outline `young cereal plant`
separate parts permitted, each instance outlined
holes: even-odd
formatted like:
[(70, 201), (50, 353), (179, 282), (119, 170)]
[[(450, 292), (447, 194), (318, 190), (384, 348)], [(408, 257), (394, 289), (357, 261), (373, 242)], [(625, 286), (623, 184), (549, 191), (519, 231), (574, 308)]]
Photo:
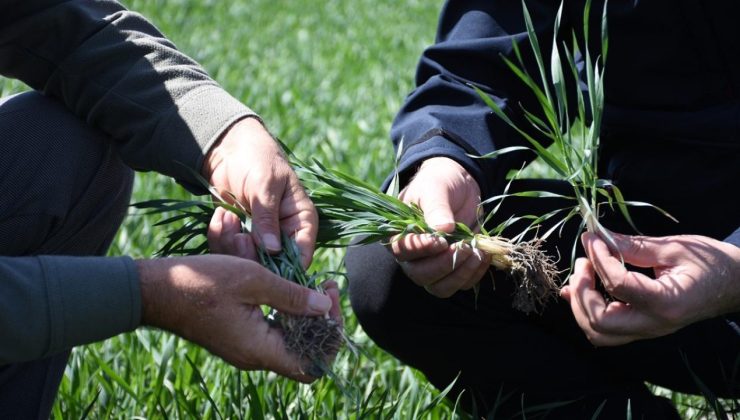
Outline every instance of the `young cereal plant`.
[[(155, 226), (167, 225), (180, 221), (186, 222), (168, 235), (168, 242), (156, 253), (160, 256), (204, 254), (208, 252), (208, 244), (205, 240), (209, 223), (217, 206), (222, 207), (238, 216), (241, 222), (242, 232), (251, 232), (251, 216), (244, 205), (238, 202), (232, 194), (227, 193), (229, 200), (225, 199), (219, 192), (209, 186), (209, 190), (216, 201), (155, 200), (134, 204), (134, 208), (147, 209), (146, 214), (165, 214), (175, 212), (175, 215), (160, 221)], [(335, 378), (327, 362), (340, 348), (344, 341), (353, 350), (353, 345), (343, 331), (341, 323), (331, 318), (328, 314), (323, 317), (311, 317), (286, 314), (270, 309), (266, 317), (271, 324), (280, 328), (283, 332), (286, 348), (301, 359), (310, 362), (304, 370), (310, 375), (319, 377), (326, 374)], [(283, 249), (278, 254), (271, 254), (262, 246), (257, 246), (257, 254), (261, 264), (277, 275), (308, 288), (322, 291), (320, 280), (324, 274), (309, 274), (301, 264), (300, 250), (292, 237), (282, 232)], [(192, 247), (190, 241), (201, 238), (201, 243)], [(195, 174), (202, 184), (208, 186), (207, 181)], [(346, 392), (351, 391), (343, 387), (340, 380), (335, 382)]]
[(398, 176), (394, 177), (387, 193), (353, 176), (324, 166), (316, 160), (309, 164), (293, 158), (297, 172), (308, 189), (310, 196), (318, 210), (320, 223), (317, 245), (326, 247), (346, 246), (347, 240), (355, 239), (358, 244), (393, 241), (407, 234), (432, 234), (442, 236), (459, 247), (469, 246), (477, 253), (483, 252), (491, 256), (491, 265), (507, 274), (516, 284), (513, 307), (525, 313), (539, 311), (549, 299), (555, 298), (557, 287), (555, 262), (540, 249), (541, 240), (524, 241), (505, 238), (501, 234), (505, 228), (521, 218), (533, 218), (533, 216), (524, 216), (510, 219), (489, 230), (484, 227), (494, 214), (498, 207), (479, 223), (481, 233), (476, 233), (463, 223), (457, 223), (452, 233), (439, 232), (427, 224), (420, 207), (405, 203), (398, 198)]
[[(539, 82), (527, 71), (518, 45), (513, 42), (513, 51), (518, 64), (503, 56), (506, 64), (536, 97), (541, 117), (521, 106), (523, 115), (530, 127), (553, 143), (556, 151), (552, 152), (546, 148), (522, 127), (516, 124), (490, 96), (476, 86), (471, 86), (499, 118), (503, 120), (531, 144), (532, 148), (517, 146), (485, 155), (480, 158), (489, 158), (511, 150), (530, 149), (562, 179), (570, 184), (574, 193), (571, 197), (544, 191), (528, 191), (510, 194), (505, 193), (488, 199), (483, 203), (492, 203), (510, 196), (543, 197), (555, 197), (574, 201), (574, 205), (558, 209), (537, 218), (522, 234), (557, 216), (563, 216), (539, 238), (544, 240), (575, 216), (580, 216), (581, 220), (578, 237), (583, 229), (596, 233), (616, 249), (614, 239), (610, 233), (599, 221), (602, 206), (607, 205), (613, 210), (615, 205), (633, 229), (639, 232), (629, 214), (628, 206), (648, 206), (656, 209), (672, 220), (677, 221), (665, 211), (648, 203), (635, 201), (625, 201), (620, 189), (610, 181), (598, 178), (598, 155), (604, 104), (604, 75), (608, 46), (606, 1), (602, 12), (601, 27), (601, 54), (593, 60), (587, 47), (584, 53), (588, 102), (581, 90), (576, 88), (577, 116), (571, 120), (566, 85), (566, 74), (570, 74), (577, 87), (581, 79), (575, 60), (581, 53), (574, 33), (571, 48), (563, 42), (564, 60), (561, 56), (557, 43), (563, 7), (562, 1), (556, 16), (550, 64), (550, 78), (548, 79), (543, 57), (529, 12), (524, 1), (522, 3), (528, 39), (533, 52), (539, 74)], [(583, 20), (585, 46), (589, 44), (589, 17), (591, 0), (585, 4)], [(571, 261), (575, 258), (575, 247), (574, 243)]]

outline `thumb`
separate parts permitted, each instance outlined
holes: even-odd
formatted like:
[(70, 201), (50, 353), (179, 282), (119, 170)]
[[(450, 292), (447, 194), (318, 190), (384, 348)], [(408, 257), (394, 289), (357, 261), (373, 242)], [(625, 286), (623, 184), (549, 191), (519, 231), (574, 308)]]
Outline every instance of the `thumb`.
[[(655, 267), (667, 264), (665, 247), (668, 243), (667, 238), (658, 238), (643, 236), (634, 236), (615, 233), (610, 231), (616, 249), (610, 249), (615, 257), (624, 259), (625, 262), (638, 267)], [(583, 238), (584, 245), (591, 256), (596, 241), (608, 243), (595, 234), (591, 233), (584, 233)]]
[(447, 233), (454, 231), (455, 225), (454, 215), (450, 203), (450, 195), (448, 189), (439, 187), (438, 185), (433, 185), (426, 189), (425, 193), (421, 195), (419, 205), (424, 215), (425, 220), (428, 225), (437, 230)]
[(298, 315), (316, 316), (326, 314), (332, 308), (332, 299), (328, 296), (315, 290), (304, 287), (276, 275), (264, 269), (264, 276), (262, 276), (253, 289), (247, 291), (249, 303), (257, 305), (267, 305), (282, 312)]
[(280, 237), (279, 218), (280, 194), (271, 191), (269, 184), (258, 192), (250, 201), (250, 205), (252, 212), (252, 219), (254, 235), (256, 241), (269, 251), (274, 252), (280, 251), (281, 247)]

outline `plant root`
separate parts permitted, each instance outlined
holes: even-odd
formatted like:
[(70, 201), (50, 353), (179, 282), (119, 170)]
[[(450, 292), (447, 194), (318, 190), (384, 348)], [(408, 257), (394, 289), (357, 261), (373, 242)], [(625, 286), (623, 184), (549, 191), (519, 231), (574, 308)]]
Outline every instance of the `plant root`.
[(281, 313), (275, 313), (275, 323), (282, 329), (287, 350), (295, 355), (301, 360), (305, 361), (308, 365), (303, 372), (312, 376), (319, 377), (328, 372), (330, 360), (339, 350), (343, 342), (343, 332), (340, 323), (331, 318), (299, 316)]
[(536, 239), (528, 242), (521, 242), (515, 245), (509, 255), (512, 264), (509, 273), (516, 283), (516, 290), (513, 297), (512, 307), (526, 314), (533, 312), (540, 313), (548, 301), (556, 299), (559, 288), (557, 280), (559, 274), (554, 260), (541, 249), (542, 240)]

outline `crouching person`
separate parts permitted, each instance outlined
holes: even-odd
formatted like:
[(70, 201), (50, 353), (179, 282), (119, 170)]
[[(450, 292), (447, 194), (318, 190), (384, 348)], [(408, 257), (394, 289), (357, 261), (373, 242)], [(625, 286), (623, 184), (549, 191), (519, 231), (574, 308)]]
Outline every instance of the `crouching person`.
[[(281, 333), (264, 321), (259, 305), (265, 304), (290, 314), (339, 317), (336, 286), (330, 285), (325, 294), (306, 289), (274, 275), (254, 261), (254, 240), (271, 250), (280, 250), (279, 229), (294, 232), (306, 265), (313, 255), (317, 215), (275, 142), (254, 113), (222, 90), (199, 65), (183, 54), (143, 18), (114, 1), (0, 1), (0, 74), (22, 80), (36, 91), (0, 99), (0, 393), (0, 418), (48, 418), (71, 348), (146, 326), (166, 329), (204, 347), (240, 369), (266, 369), (303, 382), (312, 381), (304, 362), (286, 351)], [(199, 172), (217, 187), (231, 191), (254, 211), (256, 238), (231, 230), (224, 219), (212, 220), (208, 240), (221, 255), (159, 259), (104, 257), (125, 215), (131, 194), (133, 169), (160, 171), (199, 193), (192, 171)]]

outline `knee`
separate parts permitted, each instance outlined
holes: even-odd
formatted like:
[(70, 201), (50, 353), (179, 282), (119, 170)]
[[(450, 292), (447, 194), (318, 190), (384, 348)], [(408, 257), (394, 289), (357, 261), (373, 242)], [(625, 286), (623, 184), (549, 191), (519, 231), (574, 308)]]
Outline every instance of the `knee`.
[[(19, 235), (39, 237), (39, 241), (29, 241), (29, 248), (21, 250), (17, 244), (0, 243), (3, 253), (9, 254), (45, 252), (52, 253), (75, 253), (84, 254), (104, 252), (126, 213), (134, 174), (118, 157), (112, 141), (103, 133), (82, 121), (58, 102), (35, 92), (28, 92), (0, 100), (0, 130), (3, 134), (2, 153), (0, 157), (0, 190), (2, 197), (0, 208), (0, 231)], [(29, 224), (18, 221), (29, 221), (33, 227), (30, 232), (21, 226)]]
[[(372, 339), (380, 344), (387, 341), (388, 335), (393, 329), (393, 320), (400, 310), (394, 290), (394, 277), (397, 277), (398, 265), (389, 253), (379, 244), (369, 244), (371, 245), (353, 246), (348, 249), (345, 261), (349, 283), (349, 294), (352, 307), (359, 322), (365, 331)], [(398, 323), (399, 319), (394, 320)]]

